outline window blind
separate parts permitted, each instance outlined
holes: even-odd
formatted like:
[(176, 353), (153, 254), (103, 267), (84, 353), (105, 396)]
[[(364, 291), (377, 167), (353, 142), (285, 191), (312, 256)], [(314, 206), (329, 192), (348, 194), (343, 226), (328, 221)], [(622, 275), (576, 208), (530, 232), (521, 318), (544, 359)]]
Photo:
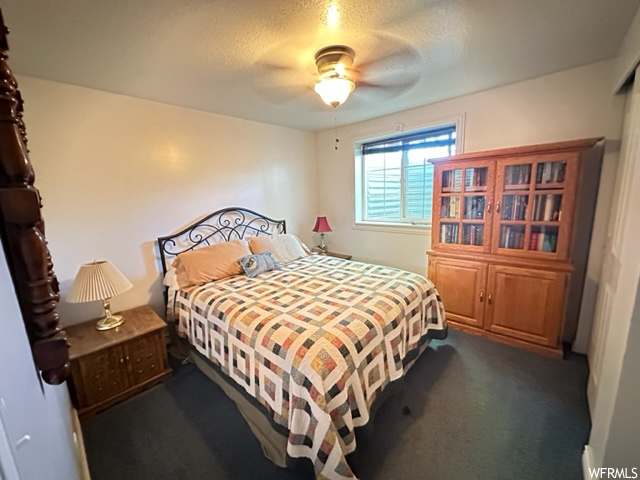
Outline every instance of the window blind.
[(454, 125), (450, 125), (367, 143), (361, 146), (363, 165), (364, 208), (362, 218), (375, 221), (400, 222), (431, 221), (432, 212), (433, 166), (427, 161), (431, 158), (447, 156), (455, 153), (456, 130)]

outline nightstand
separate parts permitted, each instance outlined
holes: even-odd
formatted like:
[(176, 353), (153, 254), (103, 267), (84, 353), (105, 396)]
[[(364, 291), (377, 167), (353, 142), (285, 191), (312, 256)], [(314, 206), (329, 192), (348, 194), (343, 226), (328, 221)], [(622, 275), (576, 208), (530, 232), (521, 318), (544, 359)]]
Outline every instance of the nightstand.
[(351, 260), (352, 259), (352, 255), (344, 254), (333, 252), (331, 252), (327, 251), (325, 255), (335, 257), (347, 260)]
[(69, 383), (72, 399), (81, 419), (88, 417), (116, 403), (131, 397), (143, 390), (165, 379), (172, 374), (168, 363), (164, 331), (166, 324), (149, 306), (141, 306), (120, 313), (125, 317), (125, 324), (111, 330), (99, 331), (95, 328), (96, 320), (65, 328), (70, 347), (69, 352), (71, 363), (71, 378)]

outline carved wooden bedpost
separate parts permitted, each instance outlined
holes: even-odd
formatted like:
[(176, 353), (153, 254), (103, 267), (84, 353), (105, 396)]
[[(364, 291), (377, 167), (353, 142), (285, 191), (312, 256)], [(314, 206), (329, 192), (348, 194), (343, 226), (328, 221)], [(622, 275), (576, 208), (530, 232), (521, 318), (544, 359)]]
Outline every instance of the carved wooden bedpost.
[[(7, 30), (0, 12), (0, 234), (30, 342), (36, 367), (41, 371), (44, 381), (51, 384), (61, 384), (68, 376), (70, 370), (66, 335), (59, 327), (59, 316), (56, 310), (59, 299), (58, 286), (45, 238), (39, 192), (34, 186), (34, 172), (28, 157), (28, 150), (26, 146), (26, 131), (22, 116), (23, 102), (15, 79), (7, 63), (8, 44), (6, 38)], [(4, 285), (0, 288), (11, 288)]]

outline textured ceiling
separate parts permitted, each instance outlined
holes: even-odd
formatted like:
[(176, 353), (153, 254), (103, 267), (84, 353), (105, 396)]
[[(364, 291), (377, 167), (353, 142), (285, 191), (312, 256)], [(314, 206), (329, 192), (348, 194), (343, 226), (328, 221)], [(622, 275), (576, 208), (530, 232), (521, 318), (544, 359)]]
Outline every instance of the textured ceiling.
[(609, 58), (615, 55), (640, 1), (636, 0), (264, 0), (67, 0), (61, 3), (49, 0), (1, 0), (5, 22), (10, 28), (10, 63), (15, 72), (147, 99), (312, 131), (331, 129), (334, 119), (331, 107), (326, 107), (312, 90), (317, 77), (313, 54), (326, 45), (345, 44), (355, 49), (356, 91), (337, 111), (338, 123), (343, 125)]

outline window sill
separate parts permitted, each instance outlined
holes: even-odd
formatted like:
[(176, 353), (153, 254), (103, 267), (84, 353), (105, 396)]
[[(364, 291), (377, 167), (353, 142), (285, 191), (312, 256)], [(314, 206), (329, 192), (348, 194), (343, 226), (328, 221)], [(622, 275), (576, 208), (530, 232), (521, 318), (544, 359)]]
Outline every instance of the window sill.
[(366, 222), (357, 222), (353, 224), (353, 230), (360, 230), (393, 233), (420, 235), (430, 234), (431, 230), (431, 225), (414, 225), (403, 223), (388, 223)]

